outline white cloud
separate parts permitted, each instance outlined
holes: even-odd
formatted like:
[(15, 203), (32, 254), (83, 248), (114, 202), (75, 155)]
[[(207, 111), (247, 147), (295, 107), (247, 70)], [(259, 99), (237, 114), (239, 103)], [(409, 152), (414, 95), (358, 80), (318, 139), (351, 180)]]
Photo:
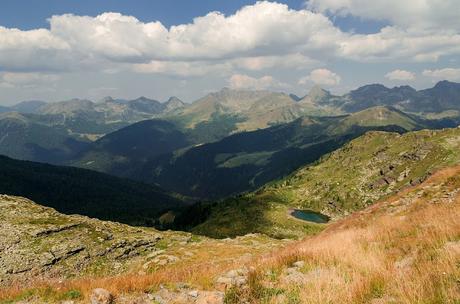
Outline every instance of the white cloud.
[(458, 0), (413, 0), (407, 1), (393, 0), (309, 0), (306, 7), (321, 12), (327, 12), (339, 15), (345, 15), (349, 14), (369, 19), (385, 20), (396, 26), (406, 28), (416, 27), (423, 28), (460, 30), (460, 12)]
[(333, 40), (323, 41), (317, 36), (335, 37), (340, 34), (327, 17), (304, 10), (290, 10), (287, 5), (271, 2), (259, 2), (253, 5), (243, 7), (233, 15), (227, 17), (218, 12), (212, 12), (204, 16), (195, 18), (192, 23), (173, 26), (168, 30), (159, 22), (144, 23), (131, 16), (125, 16), (118, 13), (105, 13), (93, 18), (88, 16), (77, 16), (69, 14), (50, 17), (50, 30), (53, 35), (65, 41), (74, 48), (87, 54), (100, 55), (110, 60), (134, 62), (147, 62), (151, 60), (188, 60), (215, 59), (249, 55), (255, 55), (284, 53), (290, 46), (297, 47), (300, 41), (310, 49), (320, 50), (334, 46)]
[(427, 77), (433, 78), (435, 80), (447, 80), (456, 81), (460, 80), (460, 68), (443, 68), (445, 69), (425, 70), (421, 74)]
[(306, 6), (314, 11), (344, 16), (349, 14), (367, 19), (388, 21), (389, 25), (372, 34), (350, 34), (339, 42), (338, 56), (359, 61), (371, 61), (378, 62), (402, 59), (419, 62), (434, 62), (443, 56), (460, 54), (460, 12), (458, 0), (413, 0), (409, 1), (391, 0), (309, 0)]
[(267, 75), (259, 78), (255, 78), (247, 75), (241, 74), (235, 74), (230, 77), (229, 82), (230, 87), (236, 89), (253, 89), (260, 90), (272, 88), (281, 88), (289, 86), (284, 83), (280, 82), (272, 77)]
[(174, 76), (189, 77), (194, 76), (203, 76), (210, 73), (219, 73), (224, 75), (229, 73), (231, 69), (231, 65), (228, 63), (200, 61), (160, 61), (154, 60), (148, 63), (138, 64), (133, 64), (133, 70), (140, 73), (161, 74), (169, 75)]
[(341, 77), (337, 74), (327, 69), (314, 69), (308, 76), (301, 78), (298, 82), (298, 84), (303, 85), (307, 84), (307, 83), (311, 82), (318, 85), (327, 86), (334, 86), (339, 84), (341, 80)]
[[(333, 24), (327, 16), (305, 9), (295, 10), (282, 3), (263, 1), (243, 7), (234, 14), (226, 16), (216, 11), (196, 18), (190, 24), (180, 24), (167, 28), (159, 22), (141, 22), (136, 17), (110, 12), (94, 17), (68, 14), (52, 16), (49, 20), (50, 28), (25, 31), (0, 27), (0, 67), (5, 71), (95, 70), (118, 71), (126, 67), (143, 72), (188, 75), (204, 75), (207, 70), (220, 71), (223, 63), (233, 69), (258, 70), (273, 68), (305, 68), (333, 57), (364, 61), (382, 61), (398, 58), (412, 59), (420, 61), (434, 61), (445, 55), (460, 54), (460, 34), (448, 23), (451, 13), (457, 17), (459, 10), (452, 6), (453, 0), (413, 0), (417, 3), (413, 14), (409, 14), (407, 24), (394, 17), (394, 25), (386, 27), (376, 34), (362, 35), (343, 32)], [(343, 0), (310, 0), (310, 7), (322, 12), (351, 13), (370, 18), (386, 18), (387, 11), (393, 11), (393, 7), (385, 1)], [(438, 26), (435, 31), (427, 26), (419, 26), (414, 20), (429, 14), (435, 15), (425, 19)], [(391, 0), (395, 7), (410, 12), (409, 2)], [(426, 1), (430, 10), (416, 8)], [(357, 8), (359, 4), (363, 6), (362, 10)]]
[(395, 81), (410, 81), (415, 80), (416, 77), (414, 73), (409, 71), (397, 69), (390, 72), (385, 75), (385, 78)]
[(236, 67), (248, 70), (257, 71), (275, 67), (280, 68), (293, 68), (300, 69), (312, 66), (312, 65), (317, 64), (317, 61), (299, 53), (290, 54), (279, 56), (262, 56), (248, 57), (238, 58), (232, 61), (232, 64)]
[(440, 32), (434, 33), (424, 31), (410, 30), (404, 30), (394, 27), (385, 27), (379, 33), (366, 35), (354, 35), (345, 40), (340, 43), (340, 56), (360, 61), (387, 61), (401, 58), (416, 61), (436, 61), (442, 56), (456, 54), (460, 54), (460, 34), (444, 33)]
[(32, 71), (61, 69), (60, 66), (69, 64), (69, 57), (70, 47), (66, 42), (55, 36), (49, 31), (45, 29), (22, 31), (18, 29), (11, 29), (0, 26), (0, 70), (19, 71), (23, 70)]
[(133, 70), (140, 73), (163, 74), (186, 77), (195, 76), (203, 76), (210, 73), (218, 73), (222, 75), (227, 75), (236, 69), (240, 69), (252, 71), (259, 71), (272, 68), (303, 69), (318, 64), (316, 61), (297, 53), (298, 54), (290, 54), (283, 56), (262, 56), (237, 58), (230, 60), (216, 61), (218, 60), (180, 61), (167, 60), (169, 61), (154, 60), (148, 63), (134, 64)]
[(28, 87), (35, 87), (41, 85), (47, 85), (51, 86), (55, 84), (56, 81), (60, 78), (58, 75), (38, 73), (16, 73), (9, 72), (0, 74), (0, 83), (5, 87), (17, 87), (21, 88)]

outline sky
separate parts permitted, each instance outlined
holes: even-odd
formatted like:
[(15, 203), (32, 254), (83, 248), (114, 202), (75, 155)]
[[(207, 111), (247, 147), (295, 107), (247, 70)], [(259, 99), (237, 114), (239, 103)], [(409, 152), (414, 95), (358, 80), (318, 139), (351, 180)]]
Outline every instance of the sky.
[(165, 0), (1, 0), (0, 5), (0, 105), (10, 105), (25, 100), (43, 100), (51, 102), (76, 98), (84, 98), (96, 101), (106, 96), (129, 99), (144, 96), (163, 101), (175, 95), (188, 103), (208, 93), (222, 88), (270, 90), (305, 95), (313, 85), (318, 85), (340, 95), (365, 84), (380, 83), (389, 86), (410, 85), (418, 89), (430, 87), (440, 80), (460, 81), (460, 0), (317, 0), (263, 1), (233, 0)]

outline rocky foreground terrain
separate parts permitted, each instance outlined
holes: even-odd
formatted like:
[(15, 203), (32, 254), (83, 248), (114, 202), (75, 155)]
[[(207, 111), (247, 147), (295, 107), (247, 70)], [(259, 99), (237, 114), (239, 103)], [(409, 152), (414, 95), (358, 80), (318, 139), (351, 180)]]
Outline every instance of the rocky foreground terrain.
[[(0, 303), (59, 303), (67, 300), (85, 302), (86, 296), (81, 290), (68, 287), (70, 282), (81, 284), (91, 284), (106, 277), (119, 276), (120, 281), (147, 282), (157, 293), (135, 293), (136, 301), (142, 299), (151, 304), (154, 298), (161, 303), (171, 303), (172, 299), (180, 298), (189, 299), (184, 303), (215, 303), (213, 302), (198, 302), (203, 298), (215, 299), (216, 303), (222, 303), (226, 286), (237, 282), (241, 284), (246, 283), (246, 277), (239, 275), (226, 276), (225, 270), (248, 262), (254, 257), (285, 245), (289, 240), (275, 240), (262, 235), (249, 235), (233, 239), (215, 240), (180, 232), (160, 232), (154, 229), (133, 227), (113, 222), (108, 222), (76, 215), (63, 215), (52, 209), (41, 206), (25, 198), (5, 195), (0, 195), (0, 286)], [(133, 303), (133, 295), (123, 295), (117, 299), (117, 303)], [(57, 291), (45, 295), (39, 290), (57, 285)], [(195, 276), (202, 276), (204, 272), (215, 277), (196, 281)], [(178, 294), (163, 287), (166, 285), (184, 290)], [(198, 291), (198, 288), (216, 289), (212, 292)], [(164, 275), (162, 279), (153, 278), (152, 274)], [(106, 281), (100, 285), (105, 287), (114, 285)], [(23, 293), (16, 290), (30, 290)]]

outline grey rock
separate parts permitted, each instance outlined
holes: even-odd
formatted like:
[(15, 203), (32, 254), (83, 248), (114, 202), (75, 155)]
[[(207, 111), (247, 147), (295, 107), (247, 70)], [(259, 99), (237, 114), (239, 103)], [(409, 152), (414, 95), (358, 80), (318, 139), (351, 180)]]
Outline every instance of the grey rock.
[(90, 299), (90, 303), (93, 304), (112, 304), (114, 300), (114, 298), (112, 294), (108, 291), (104, 289), (100, 288), (98, 288), (93, 290)]
[(304, 267), (305, 263), (304, 261), (298, 261), (294, 263), (293, 262), (293, 266), (299, 268), (300, 268)]

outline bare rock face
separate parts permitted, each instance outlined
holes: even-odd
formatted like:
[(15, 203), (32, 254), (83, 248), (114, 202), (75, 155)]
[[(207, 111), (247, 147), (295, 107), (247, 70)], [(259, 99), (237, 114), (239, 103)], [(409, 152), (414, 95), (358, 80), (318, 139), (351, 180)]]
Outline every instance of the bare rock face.
[(93, 304), (112, 304), (114, 300), (114, 298), (112, 294), (108, 291), (104, 289), (100, 288), (98, 288), (93, 290), (90, 299), (90, 303)]
[[(143, 256), (154, 253), (159, 250), (155, 246), (162, 236), (157, 230), (146, 228), (137, 228), (113, 222), (106, 222), (82, 216), (70, 216), (59, 213), (53, 209), (44, 207), (24, 198), (0, 194), (0, 285), (11, 280), (28, 281), (35, 275), (42, 276), (57, 277), (76, 276), (95, 265), (104, 266), (102, 270), (112, 274), (117, 274)], [(117, 268), (111, 266), (116, 264), (121, 266)]]

